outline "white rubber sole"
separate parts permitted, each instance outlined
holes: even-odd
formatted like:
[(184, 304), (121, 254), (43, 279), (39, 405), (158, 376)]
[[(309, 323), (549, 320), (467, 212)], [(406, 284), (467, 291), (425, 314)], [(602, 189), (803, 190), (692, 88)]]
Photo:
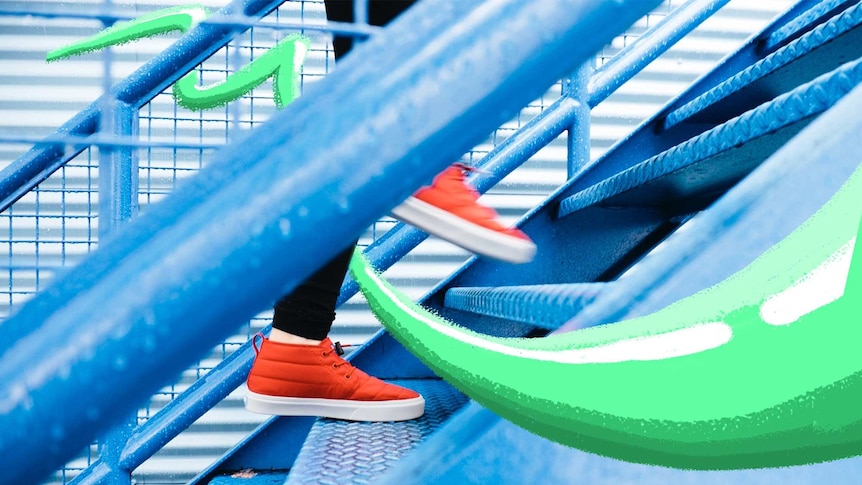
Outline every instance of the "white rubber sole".
[(411, 399), (387, 401), (361, 401), (270, 396), (247, 391), (245, 399), (245, 407), (249, 411), (261, 414), (287, 416), (314, 416), (356, 421), (368, 421), (381, 422), (410, 420), (420, 417), (424, 414), (425, 400), (421, 396)]
[(536, 245), (529, 241), (505, 235), (500, 233), (469, 222), (437, 207), (415, 198), (411, 197), (392, 210), (391, 215), (400, 221), (407, 223), (476, 254), (512, 263), (525, 263), (532, 260), (536, 252)]

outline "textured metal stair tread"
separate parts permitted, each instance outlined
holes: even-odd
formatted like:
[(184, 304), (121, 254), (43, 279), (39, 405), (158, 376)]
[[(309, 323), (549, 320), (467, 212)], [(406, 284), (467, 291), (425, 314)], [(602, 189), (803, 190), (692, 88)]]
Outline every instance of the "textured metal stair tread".
[(421, 393), (427, 402), (425, 416), (415, 420), (395, 423), (361, 423), (327, 419), (318, 420), (313, 426), (290, 472), (286, 485), (319, 483), (348, 484), (367, 483), (395, 464), (404, 454), (418, 445), (467, 402), (467, 398), (442, 380), (432, 379), (391, 381)]
[(763, 47), (767, 49), (772, 49), (793, 38), (806, 30), (810, 30), (834, 15), (839, 11), (846, 8), (857, 0), (824, 0), (803, 12), (772, 33), (766, 40)]
[(705, 121), (712, 122), (736, 115), (773, 97), (857, 57), (862, 54), (862, 5), (856, 5), (809, 32), (677, 109), (668, 115), (663, 126), (667, 129), (684, 121)]
[(669, 208), (669, 204), (706, 195), (726, 188), (752, 170), (815, 117), (830, 107), (854, 87), (862, 78), (862, 61), (853, 61), (765, 104), (712, 129), (571, 196), (560, 202), (559, 217), (598, 204), (605, 206), (644, 206)]
[(574, 283), (572, 284), (511, 286), (505, 287), (465, 287), (448, 289), (444, 299), (444, 305), (449, 308), (526, 323), (550, 330), (557, 328), (590, 303), (611, 283)]

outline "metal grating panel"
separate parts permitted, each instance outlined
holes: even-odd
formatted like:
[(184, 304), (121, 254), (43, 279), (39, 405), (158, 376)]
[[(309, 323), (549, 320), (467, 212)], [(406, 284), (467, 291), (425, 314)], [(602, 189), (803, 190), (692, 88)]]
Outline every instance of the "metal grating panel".
[(286, 485), (307, 484), (332, 485), (367, 484), (391, 467), (403, 456), (420, 443), (467, 402), (467, 398), (442, 380), (404, 380), (391, 382), (414, 390), (422, 394), (426, 401), (426, 411), (424, 416), (416, 420), (394, 423), (380, 422), (376, 423), (354, 422), (329, 419), (320, 419), (313, 426), (289, 476)]
[[(100, 55), (87, 55), (63, 65), (44, 63), (44, 52), (99, 31), (103, 25), (94, 19), (0, 17), (0, 60), (5, 68), (0, 75), (1, 134), (5, 136), (44, 136), (94, 99), (109, 82), (123, 77), (176, 39), (175, 35), (115, 48), (111, 69), (105, 69)], [(0, 240), (0, 251), (9, 258), (0, 264), (0, 272), (9, 278), (0, 284), (0, 321), (16, 306), (47, 286), (57, 273), (77, 262), (98, 245), (98, 150), (88, 149), (0, 216), (0, 226), (8, 230)], [(246, 133), (273, 113), (271, 84), (267, 83), (239, 100), (215, 111), (191, 112), (178, 108), (168, 90), (139, 111), (141, 141), (218, 146)], [(242, 411), (239, 394), (234, 394), (134, 473), (140, 483), (177, 483), (190, 476), (231, 444), (260, 418)], [(562, 182), (565, 174), (565, 139), (563, 135), (485, 197), (511, 222)], [(144, 211), (203, 165), (215, 148), (148, 147), (138, 150), (140, 181), (139, 203)], [(432, 238), (386, 273), (389, 278), (416, 298), (468, 257), (466, 253)], [(289, 31), (261, 26), (241, 36), (206, 62), (197, 70), (205, 84), (218, 81), (269, 47)], [(268, 314), (242, 325), (235, 334), (157, 395), (137, 414), (137, 422), (144, 422), (190, 384), (214, 366), (267, 322)], [(639, 120), (649, 102), (657, 104), (668, 95), (664, 86), (659, 94), (644, 96), (644, 87), (607, 104), (610, 116), (594, 113), (595, 135), (607, 138), (608, 127), (618, 137)], [(59, 0), (0, 1), (0, 7), (13, 10), (91, 9), (106, 5), (124, 9), (132, 16), (179, 3), (168, 0), (135, 1), (79, 0), (73, 3)], [(333, 337), (349, 343), (360, 343), (379, 328), (359, 297), (350, 300), (339, 312)], [(464, 161), (473, 163), (560, 96), (557, 86), (463, 157)], [(322, 0), (290, 1), (263, 21), (270, 24), (303, 20), (318, 22), (324, 18)], [(315, 41), (301, 81), (303, 86), (323, 76), (333, 65), (327, 34), (306, 32)], [(63, 483), (99, 456), (93, 445), (54, 478)], [(0, 168), (13, 160), (30, 146), (9, 142), (0, 144)], [(373, 241), (393, 224), (386, 217), (367, 231), (362, 243)], [(672, 63), (677, 72), (681, 66), (701, 67), (707, 63), (690, 55)], [(637, 28), (612, 46), (611, 51), (621, 48), (638, 33)], [(200, 1), (212, 10), (226, 4), (225, 0)], [(750, 31), (734, 27), (736, 39)], [(775, 0), (775, 9), (782, 9), (788, 0)], [(698, 70), (685, 68), (684, 73), (692, 79)], [(760, 16), (758, 8), (749, 3), (746, 7)], [(594, 147), (599, 150), (603, 143), (594, 141)], [(668, 0), (666, 6), (682, 3)]]

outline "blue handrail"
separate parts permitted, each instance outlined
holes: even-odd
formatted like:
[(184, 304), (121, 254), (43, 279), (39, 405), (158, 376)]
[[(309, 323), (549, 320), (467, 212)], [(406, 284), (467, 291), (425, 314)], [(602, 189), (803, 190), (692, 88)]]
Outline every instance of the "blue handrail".
[[(249, 344), (245, 344), (157, 414), (138, 427), (126, 445), (118, 463), (108, 464), (100, 458), (75, 479), (73, 483), (97, 483), (111, 468), (132, 471), (242, 383), (250, 367), (254, 355)], [(590, 107), (597, 105), (621, 85), (729, 1), (691, 0), (648, 29), (634, 42), (594, 72), (589, 84), (588, 95)], [(492, 151), (479, 162), (480, 171), (471, 177), (470, 182), (481, 192), (485, 192), (557, 137), (570, 126), (576, 114), (577, 103), (570, 98), (564, 97), (554, 103)], [(373, 265), (380, 270), (386, 270), (426, 238), (426, 234), (412, 227), (400, 223), (367, 248), (366, 253)], [(342, 287), (339, 305), (354, 295), (358, 288), (349, 277)]]
[[(47, 475), (98, 434), (231, 332), (235, 324), (251, 316), (293, 287), (388, 210), (477, 142), (660, 2), (652, 1), (551, 0), (540, 2), (489, 0), (478, 5), (454, 0), (421, 2), (347, 58), (342, 66), (242, 141), (229, 144), (197, 177), (129, 224), (47, 291), (39, 294), (0, 328), (0, 341), (15, 343), (0, 358), (0, 382), (12, 392), (0, 398), (0, 460), (9, 480), (18, 483)], [(314, 122), (325, 111), (328, 123)], [(64, 402), (63, 413), (57, 413), (56, 402)], [(404, 113), (422, 113), (421, 119)]]
[[(236, 20), (238, 16), (251, 19), (263, 17), (286, 0), (235, 0), (217, 12), (207, 21), (201, 23), (164, 51), (138, 69), (102, 97), (91, 104), (59, 128), (50, 138), (61, 140), (66, 137), (87, 137), (97, 131), (105, 96), (136, 108), (140, 108), (226, 44), (238, 33), (247, 29), (247, 25)], [(55, 143), (39, 143), (0, 172), (0, 212), (5, 211), (17, 200), (81, 152), (86, 145), (74, 145), (73, 149), (66, 152), (62, 140)]]

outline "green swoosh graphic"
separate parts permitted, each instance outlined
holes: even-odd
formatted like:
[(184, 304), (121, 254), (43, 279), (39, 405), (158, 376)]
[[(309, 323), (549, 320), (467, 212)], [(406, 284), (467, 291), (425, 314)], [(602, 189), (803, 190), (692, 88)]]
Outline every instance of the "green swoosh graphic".
[(691, 469), (733, 469), (808, 464), (862, 454), (862, 325), (858, 325), (862, 287), (862, 251), (854, 252), (862, 211), (862, 172), (860, 168), (822, 208), (795, 231), (742, 270), (718, 284), (647, 316), (538, 339), (497, 338), (472, 332), (424, 310), (381, 278), (358, 252), (351, 263), (351, 270), (371, 307), (388, 331), (439, 375), (484, 406), (521, 427), (552, 440), (590, 452), (634, 462)]
[(185, 32), (206, 18), (209, 14), (208, 10), (200, 4), (191, 5), (168, 8), (155, 11), (128, 22), (123, 22), (101, 31), (93, 36), (47, 53), (46, 60), (50, 62), (73, 56), (95, 51), (108, 47), (127, 43), (139, 39), (175, 31)]
[[(274, 102), (279, 110), (300, 96), (299, 76), (310, 46), (310, 39), (300, 34), (290, 34), (258, 58), (221, 81), (205, 87), (198, 87), (198, 76), (192, 71), (173, 85), (173, 94), (178, 104), (191, 110), (200, 110), (219, 107), (237, 99), (260, 85), (269, 78), (273, 78)], [(46, 57), (49, 62), (126, 43), (143, 38), (178, 30), (184, 33), (207, 17), (210, 13), (203, 6), (195, 4), (158, 10), (128, 22), (123, 22), (104, 30), (89, 38), (49, 52)]]
[(300, 72), (310, 46), (309, 39), (299, 34), (291, 34), (283, 39), (261, 56), (223, 80), (206, 87), (197, 87), (198, 79), (195, 72), (190, 73), (180, 79), (174, 86), (174, 96), (178, 104), (189, 109), (198, 110), (213, 108), (237, 99), (261, 84), (269, 78), (273, 77), (274, 100), (277, 108), (281, 109), (299, 96), (299, 88), (298, 81)]

